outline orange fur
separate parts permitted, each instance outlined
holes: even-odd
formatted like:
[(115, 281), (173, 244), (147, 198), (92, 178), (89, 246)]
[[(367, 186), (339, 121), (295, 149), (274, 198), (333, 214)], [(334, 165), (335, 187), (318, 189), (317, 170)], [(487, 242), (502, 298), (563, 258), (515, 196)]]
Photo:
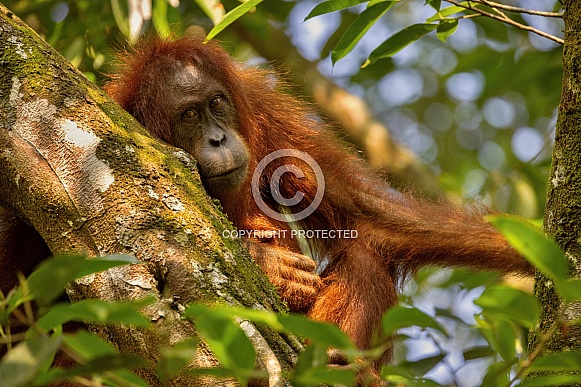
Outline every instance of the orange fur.
[[(484, 222), (480, 211), (456, 208), (444, 203), (428, 203), (395, 191), (360, 160), (320, 122), (306, 104), (272, 87), (273, 73), (239, 66), (217, 43), (204, 44), (190, 37), (172, 41), (155, 39), (145, 41), (123, 57), (120, 69), (106, 86), (106, 91), (156, 137), (169, 143), (172, 125), (166, 92), (167, 70), (175, 60), (195, 65), (203, 74), (210, 75), (225, 85), (236, 109), (238, 129), (252, 154), (247, 179), (239, 188), (214, 194), (233, 223), (239, 230), (290, 231), (289, 224), (267, 218), (254, 201), (251, 192), (251, 174), (260, 160), (272, 151), (289, 148), (305, 152), (315, 159), (324, 173), (326, 187), (323, 199), (316, 211), (297, 224), (303, 230), (355, 230), (359, 237), (351, 239), (311, 239), (308, 244), (316, 262), (328, 262), (320, 276), (313, 274), (315, 263), (303, 255), (296, 240), (289, 237), (257, 237), (244, 240), (250, 252), (268, 275), (292, 310), (306, 312), (313, 318), (336, 323), (362, 348), (368, 347), (384, 311), (396, 304), (398, 283), (421, 267), (432, 265), (451, 267), (461, 266), (505, 272), (532, 273), (532, 267), (513, 250), (494, 228)], [(42, 246), (24, 262), (18, 259), (24, 241), (11, 237), (20, 225), (15, 223), (12, 213), (0, 212), (0, 260), (3, 270), (27, 272), (49, 252)], [(280, 189), (282, 196), (288, 199), (300, 190), (305, 197), (293, 212), (302, 210), (315, 196), (318, 181), (303, 162), (296, 164), (306, 173), (302, 179), (288, 173), (282, 175)], [(268, 179), (277, 168), (291, 161), (283, 158), (271, 163), (265, 170), (265, 178), (259, 181), (262, 199), (274, 210), (279, 207), (269, 190)], [(8, 290), (15, 280), (3, 278), (2, 291)]]
[[(427, 203), (394, 191), (357, 158), (318, 121), (304, 103), (276, 90), (269, 80), (274, 78), (270, 72), (243, 67), (236, 63), (216, 43), (204, 44), (192, 37), (173, 41), (149, 40), (124, 57), (122, 69), (106, 87), (107, 92), (157, 136), (166, 140), (171, 129), (163, 105), (163, 76), (168, 61), (176, 60), (191, 64), (224, 83), (234, 98), (240, 132), (250, 148), (252, 157), (249, 175), (260, 160), (272, 151), (289, 148), (306, 152), (316, 160), (324, 173), (326, 185), (323, 201), (314, 213), (299, 223), (303, 229), (358, 230), (357, 239), (311, 240), (310, 244), (316, 260), (330, 258), (330, 263), (321, 276), (324, 284), (319, 291), (316, 284), (301, 291), (302, 274), (299, 268), (294, 275), (298, 285), (291, 289), (283, 286), (279, 292), (295, 309), (306, 310), (312, 318), (336, 323), (352, 337), (359, 347), (367, 347), (384, 311), (397, 302), (397, 284), (400, 279), (427, 265), (460, 266), (509, 272), (531, 273), (532, 269), (482, 217), (482, 212), (469, 209), (459, 209), (443, 203)], [(228, 216), (239, 229), (290, 230), (288, 224), (267, 219), (252, 199), (250, 176), (238, 190), (216, 194)], [(251, 253), (267, 273), (273, 273), (279, 263), (275, 255), (300, 254), (298, 246), (293, 240), (282, 238), (249, 245)], [(299, 191), (304, 193), (307, 205), (315, 196), (317, 184), (313, 173), (299, 179), (288, 173), (283, 175), (280, 194), (289, 198)], [(278, 208), (265, 183), (261, 182), (262, 197), (272, 209)], [(277, 160), (265, 170), (267, 178), (278, 167), (289, 160)], [(264, 248), (265, 243), (276, 249)]]

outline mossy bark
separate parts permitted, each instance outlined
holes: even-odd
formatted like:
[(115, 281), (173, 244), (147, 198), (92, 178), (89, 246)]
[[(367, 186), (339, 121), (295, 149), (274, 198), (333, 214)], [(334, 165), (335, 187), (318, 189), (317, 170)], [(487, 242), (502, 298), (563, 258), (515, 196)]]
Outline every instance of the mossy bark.
[[(122, 253), (134, 255), (141, 263), (108, 271), (72, 284), (69, 290), (72, 299), (95, 298), (106, 300), (134, 299), (152, 295), (158, 302), (144, 310), (154, 323), (154, 330), (142, 331), (120, 326), (102, 327), (100, 332), (122, 351), (140, 354), (155, 364), (160, 345), (174, 343), (195, 334), (193, 326), (179, 317), (184, 305), (196, 301), (255, 307), (279, 312), (287, 310), (261, 271), (238, 241), (225, 238), (221, 232), (232, 227), (202, 189), (194, 161), (187, 153), (156, 141), (133, 119), (8, 10), (0, 5), (0, 203), (12, 209), (23, 219), (35, 227), (53, 252), (84, 252), (91, 256)], [(278, 375), (269, 375), (271, 385), (286, 384), (281, 372), (290, 369), (296, 358), (296, 341), (261, 328), (268, 347), (260, 349), (269, 360), (274, 352), (279, 362)], [(142, 374), (152, 385), (160, 384), (153, 370), (144, 370)], [(196, 359), (199, 365), (210, 366), (217, 361), (208, 354)], [(181, 379), (175, 385), (202, 385), (204, 381)]]
[[(563, 56), (563, 86), (556, 129), (555, 140), (544, 221), (545, 230), (565, 252), (569, 259), (570, 275), (573, 279), (581, 277), (581, 102), (581, 3), (577, 0), (564, 0), (565, 40)], [(560, 312), (562, 305), (549, 278), (538, 274), (535, 283), (535, 293), (542, 305), (540, 325), (530, 335), (530, 349), (534, 349), (541, 337), (555, 324)], [(576, 324), (565, 329), (557, 329), (543, 349), (543, 353), (577, 350), (581, 350), (581, 326)], [(565, 311), (565, 320), (578, 319), (581, 314), (581, 304), (575, 303)]]

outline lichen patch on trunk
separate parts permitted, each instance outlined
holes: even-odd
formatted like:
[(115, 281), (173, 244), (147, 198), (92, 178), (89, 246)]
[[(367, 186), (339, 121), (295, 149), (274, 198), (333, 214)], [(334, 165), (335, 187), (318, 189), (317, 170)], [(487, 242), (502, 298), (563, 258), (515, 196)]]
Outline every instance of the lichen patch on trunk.
[(95, 215), (103, 210), (101, 194), (107, 190), (115, 180), (111, 168), (96, 157), (96, 150), (101, 140), (92, 132), (90, 128), (81, 126), (76, 122), (59, 117), (56, 107), (47, 100), (40, 98), (29, 101), (23, 100), (20, 91), (20, 80), (14, 76), (10, 98), (11, 107), (16, 110), (16, 121), (12, 132), (32, 146), (43, 158), (54, 172), (69, 194), (75, 205), (84, 216)]

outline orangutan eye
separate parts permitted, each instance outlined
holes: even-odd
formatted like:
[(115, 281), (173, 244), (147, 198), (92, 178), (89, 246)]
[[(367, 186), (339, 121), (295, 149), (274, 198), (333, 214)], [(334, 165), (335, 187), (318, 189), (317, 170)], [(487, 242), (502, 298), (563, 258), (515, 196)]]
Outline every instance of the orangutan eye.
[(184, 122), (188, 123), (192, 123), (193, 122), (197, 119), (198, 115), (198, 114), (196, 110), (192, 108), (189, 108), (183, 112), (181, 116), (181, 118)]
[(214, 110), (218, 109), (222, 107), (224, 103), (224, 101), (223, 97), (219, 96), (215, 96), (210, 102), (209, 107)]

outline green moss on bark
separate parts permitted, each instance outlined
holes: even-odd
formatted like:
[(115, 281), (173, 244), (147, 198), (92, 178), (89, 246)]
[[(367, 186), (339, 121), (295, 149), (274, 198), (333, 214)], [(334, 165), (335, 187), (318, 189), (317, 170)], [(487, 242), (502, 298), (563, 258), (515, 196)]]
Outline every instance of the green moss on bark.
[[(544, 225), (545, 229), (566, 252), (569, 259), (570, 276), (579, 278), (581, 273), (581, 167), (581, 89), (581, 3), (577, 0), (563, 1), (565, 12), (565, 40), (563, 58), (563, 87), (556, 130), (551, 172), (549, 181)], [(542, 307), (540, 324), (530, 335), (529, 350), (533, 350), (542, 336), (556, 321), (560, 313), (561, 303), (550, 280), (544, 276), (537, 275), (535, 285), (535, 294), (540, 300)], [(557, 329), (544, 348), (544, 353), (581, 349), (581, 335), (577, 326), (567, 330), (567, 335), (561, 329)]]

